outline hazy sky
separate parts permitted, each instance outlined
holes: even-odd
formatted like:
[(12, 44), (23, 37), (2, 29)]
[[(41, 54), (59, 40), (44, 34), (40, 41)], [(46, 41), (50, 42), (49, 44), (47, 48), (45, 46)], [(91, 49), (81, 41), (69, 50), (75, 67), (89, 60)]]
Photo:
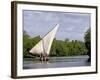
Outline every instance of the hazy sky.
[(56, 39), (63, 40), (65, 40), (67, 38), (73, 40), (79, 40), (83, 41), (84, 39), (84, 34), (90, 26), (90, 20), (91, 14), (87, 13), (74, 13), (70, 12), (72, 13), (66, 12), (67, 13), (63, 12), (53, 12), (49, 11), (51, 12), (45, 11), (35, 11), (23, 10), (23, 18), (24, 30), (32, 37), (36, 37), (34, 36), (40, 35), (42, 37), (49, 31), (54, 27), (55, 27), (56, 24), (59, 24), (60, 25), (56, 34)]

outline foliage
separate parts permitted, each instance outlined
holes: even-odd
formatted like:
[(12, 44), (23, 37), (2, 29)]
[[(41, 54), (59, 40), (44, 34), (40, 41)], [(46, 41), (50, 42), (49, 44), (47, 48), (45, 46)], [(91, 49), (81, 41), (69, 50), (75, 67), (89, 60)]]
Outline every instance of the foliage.
[(36, 42), (37, 44), (39, 40), (41, 40), (40, 36), (35, 36), (37, 37), (31, 38), (24, 30), (23, 41), (23, 49), (24, 57), (31, 57), (33, 56), (29, 54), (29, 50), (34, 46), (36, 45)]
[(87, 51), (86, 47), (85, 46), (84, 42), (75, 40), (69, 41), (64, 40), (66, 41), (56, 40), (54, 40), (54, 41), (51, 48), (50, 55), (51, 56), (67, 56), (80, 55), (86, 55)]
[(91, 59), (91, 29), (90, 28), (86, 31), (85, 35), (84, 40), (85, 38), (85, 44), (88, 51), (87, 52), (87, 53)]
[[(73, 40), (69, 40), (68, 38), (64, 40), (56, 40), (55, 38), (52, 44), (50, 52), (50, 56), (72, 56), (77, 55), (75, 56), (80, 55), (88, 55), (86, 54), (90, 55), (90, 50), (91, 52), (90, 48), (91, 44), (90, 46), (90, 29), (88, 29), (88, 30), (85, 34), (84, 41)], [(23, 49), (24, 57), (32, 57), (34, 56), (29, 54), (29, 50), (38, 43), (41, 39), (41, 37), (39, 36), (35, 36), (37, 37), (31, 38), (24, 30), (23, 41)]]

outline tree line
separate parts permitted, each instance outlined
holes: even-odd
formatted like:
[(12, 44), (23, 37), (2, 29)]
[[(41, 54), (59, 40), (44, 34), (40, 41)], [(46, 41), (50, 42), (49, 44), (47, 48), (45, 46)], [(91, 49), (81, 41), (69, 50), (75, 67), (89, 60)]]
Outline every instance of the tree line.
[[(91, 40), (90, 35), (90, 28), (85, 32), (84, 37), (84, 41), (74, 40), (64, 39), (66, 40), (58, 40), (55, 38), (52, 44), (50, 52), (50, 56), (72, 56), (83, 55), (87, 55), (91, 56), (90, 53), (91, 49), (90, 38)], [(38, 36), (32, 38), (28, 35), (26, 31), (24, 31), (23, 38), (23, 54), (24, 56), (22, 57), (33, 57), (36, 55), (31, 55), (29, 54), (29, 50), (38, 43), (41, 39), (41, 38), (42, 37)]]

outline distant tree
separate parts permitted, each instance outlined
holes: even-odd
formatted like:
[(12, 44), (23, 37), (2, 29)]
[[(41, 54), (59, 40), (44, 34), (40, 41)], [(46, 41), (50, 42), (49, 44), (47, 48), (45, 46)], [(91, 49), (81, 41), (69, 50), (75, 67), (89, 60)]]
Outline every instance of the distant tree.
[(25, 30), (23, 33), (24, 37), (25, 39), (25, 37), (29, 38), (30, 37)]
[[(80, 55), (86, 55), (88, 49), (88, 53), (89, 55), (88, 44), (88, 38), (87, 34), (88, 36), (87, 32), (88, 33), (87, 31), (84, 38), (86, 39), (85, 42), (85, 44), (83, 41), (73, 40), (65, 39), (65, 41), (61, 40), (57, 40), (56, 38), (54, 39), (50, 50), (50, 55), (48, 56), (73, 56), (77, 55), (75, 56)], [(41, 39), (41, 37), (39, 36), (33, 37), (33, 38), (29, 36), (27, 32), (25, 31), (24, 30), (23, 39), (23, 51), (24, 57), (30, 57), (31, 56), (32, 57), (36, 55), (31, 55), (29, 54), (29, 50), (37, 44)], [(85, 46), (86, 44), (87, 46), (88, 47)]]
[(66, 37), (65, 42), (68, 42), (70, 40), (67, 38)]
[(35, 46), (41, 39), (41, 37), (40, 36), (36, 36), (32, 38), (31, 37), (32, 42), (32, 46)]
[(87, 53), (89, 56), (89, 60), (88, 61), (92, 60), (91, 59), (91, 29), (90, 28), (86, 31), (85, 35), (84, 40), (85, 38), (85, 44), (88, 51)]
[(25, 57), (29, 56), (29, 51), (32, 45), (32, 43), (29, 35), (28, 35), (26, 31), (24, 31), (23, 34), (23, 56)]

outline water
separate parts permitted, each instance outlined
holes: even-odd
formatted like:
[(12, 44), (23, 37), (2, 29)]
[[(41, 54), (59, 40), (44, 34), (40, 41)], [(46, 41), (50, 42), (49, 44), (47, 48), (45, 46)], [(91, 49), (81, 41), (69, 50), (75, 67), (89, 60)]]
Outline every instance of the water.
[(36, 58), (34, 61), (32, 58), (25, 58), (23, 64), (23, 69), (33, 69), (46, 68), (56, 68), (69, 67), (77, 67), (86, 66), (90, 66), (91, 64), (92, 63), (87, 61), (89, 57), (87, 56), (75, 56), (73, 57), (50, 57), (50, 60), (46, 62), (42, 62), (38, 60), (40, 59)]

